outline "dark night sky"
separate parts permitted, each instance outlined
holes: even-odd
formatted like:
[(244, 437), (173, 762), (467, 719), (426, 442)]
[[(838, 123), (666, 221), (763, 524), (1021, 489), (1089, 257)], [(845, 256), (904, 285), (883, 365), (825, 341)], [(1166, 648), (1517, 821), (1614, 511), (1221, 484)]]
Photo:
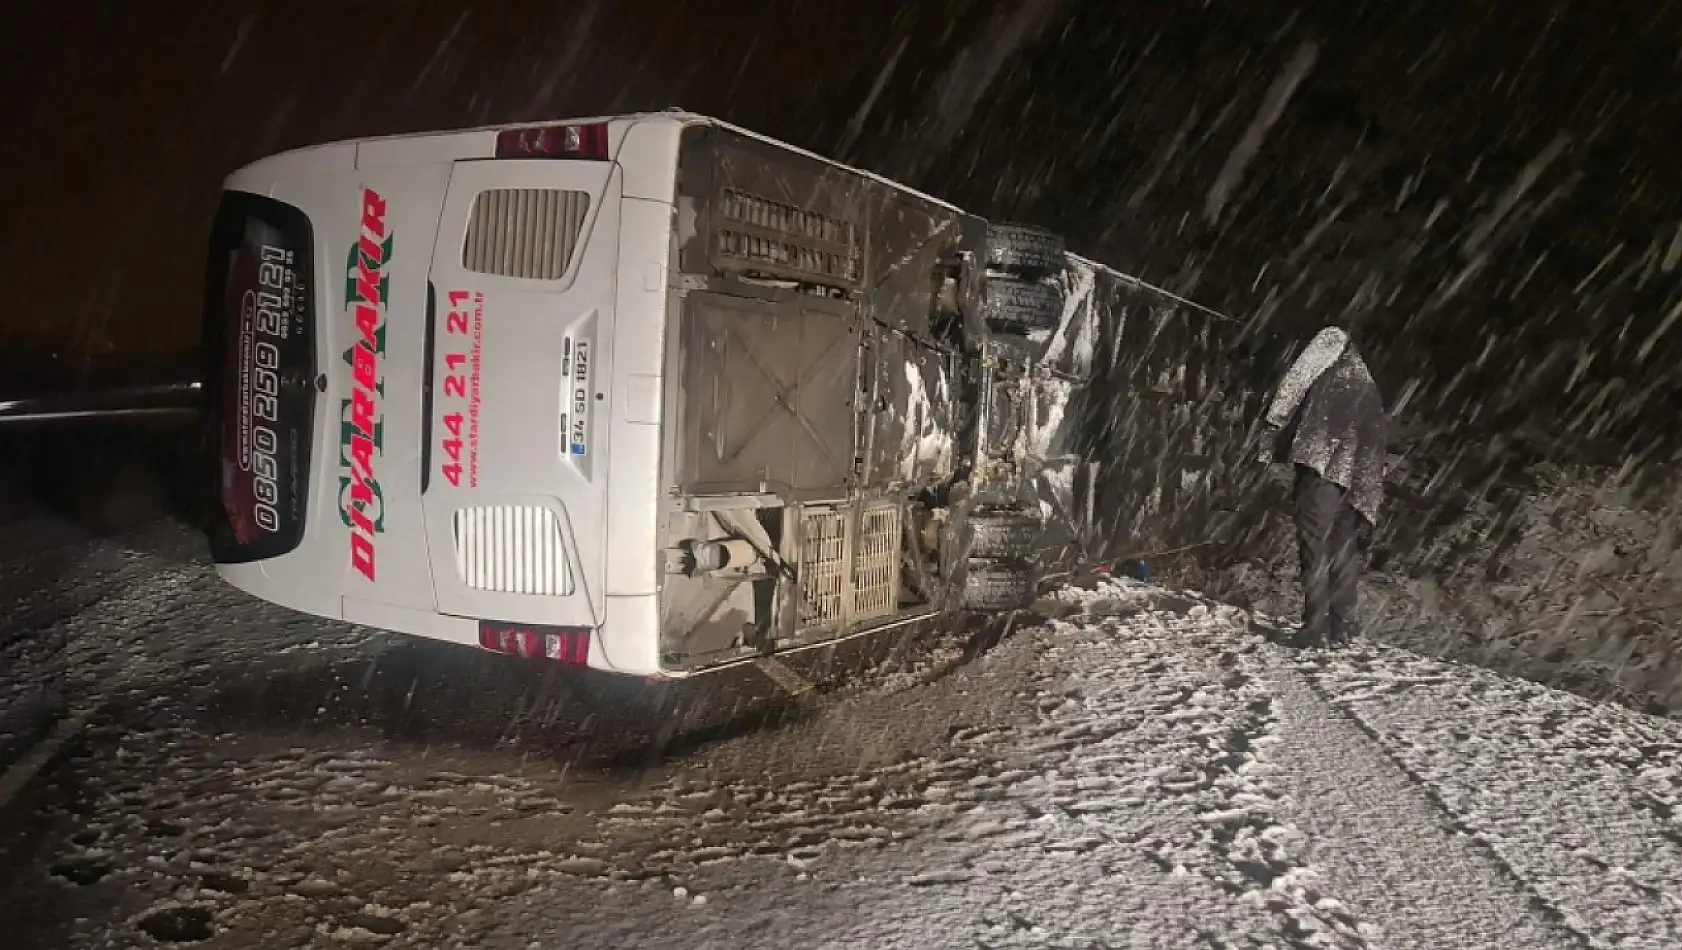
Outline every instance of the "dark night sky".
[[(8, 289), (0, 333), (80, 350), (188, 347), (196, 334), (200, 248), (220, 177), (243, 162), (282, 148), (348, 136), (677, 105), (714, 114), (905, 179), (987, 216), (1030, 220), (1065, 230), (1076, 248), (1239, 315), (1297, 327), (1366, 300), (1390, 389), (1422, 376), (1434, 390), (1487, 395), (1484, 423), (1540, 406), (1592, 422), (1604, 407), (1675, 399), (1678, 326), (1642, 350), (1678, 298), (1682, 268), (1663, 258), (1682, 220), (1682, 109), (1676, 108), (1682, 6), (1632, 3), (1468, 2), (1298, 4), (1041, 0), (1031, 16), (1004, 2), (669, 2), (331, 3), (320, 0), (66, 2), (8, 5), (0, 40), (0, 127), (8, 146), (0, 156), (0, 285)], [(1319, 54), (1219, 221), (1204, 216), (1208, 193), (1282, 67), (1311, 40)], [(984, 62), (1009, 34), (1025, 37), (990, 80)], [(1546, 165), (1503, 207), (1527, 166)], [(874, 107), (849, 128), (880, 80)], [(1593, 356), (1568, 390), (1582, 352)]]

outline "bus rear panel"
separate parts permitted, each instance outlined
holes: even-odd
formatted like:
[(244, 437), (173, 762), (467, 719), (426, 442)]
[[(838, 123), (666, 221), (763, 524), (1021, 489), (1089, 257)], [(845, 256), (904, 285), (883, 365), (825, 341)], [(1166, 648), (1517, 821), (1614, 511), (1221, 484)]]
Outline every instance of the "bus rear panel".
[[(219, 572), (231, 583), (266, 599), (314, 614), (456, 642), (546, 652), (569, 662), (648, 675), (659, 672), (653, 643), (658, 576), (653, 530), (659, 450), (660, 339), (663, 333), (677, 121), (589, 121), (551, 138), (496, 129), (345, 143), (278, 155), (230, 177), (212, 239), (205, 331), (221, 513), (208, 528)], [(624, 166), (613, 155), (627, 151), (653, 160)]]

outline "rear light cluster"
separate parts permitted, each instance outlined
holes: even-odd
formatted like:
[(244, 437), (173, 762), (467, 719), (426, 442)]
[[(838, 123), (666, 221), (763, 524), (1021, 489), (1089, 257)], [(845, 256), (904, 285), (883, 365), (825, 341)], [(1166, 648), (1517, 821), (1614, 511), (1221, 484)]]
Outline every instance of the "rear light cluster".
[(525, 658), (550, 660), (570, 665), (587, 666), (591, 635), (591, 630), (584, 628), (510, 624), (491, 621), (481, 621), (479, 633), (479, 643), (482, 648), (497, 653)]
[(545, 126), (503, 130), (498, 133), (495, 154), (498, 159), (519, 159), (540, 158), (590, 160), (606, 160), (610, 159), (608, 127), (604, 122), (599, 124)]

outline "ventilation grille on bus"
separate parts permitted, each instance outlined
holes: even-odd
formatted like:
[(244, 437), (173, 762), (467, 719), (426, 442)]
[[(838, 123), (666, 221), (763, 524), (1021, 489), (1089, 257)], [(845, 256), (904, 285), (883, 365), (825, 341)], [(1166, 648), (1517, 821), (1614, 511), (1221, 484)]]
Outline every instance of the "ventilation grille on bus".
[(858, 227), (851, 221), (756, 196), (734, 189), (725, 189), (718, 206), (722, 223), (719, 230), (718, 253), (725, 263), (734, 263), (755, 274), (835, 287), (856, 288), (862, 280)]
[(854, 582), (854, 619), (871, 619), (892, 615), (897, 611), (901, 563), (901, 507), (897, 506), (867, 510), (861, 516), (861, 528), (856, 550)]
[(490, 506), (457, 509), (453, 517), (456, 564), (460, 579), (468, 588), (502, 593), (544, 595), (567, 595), (573, 591), (559, 517), (549, 509), (537, 506)]
[(850, 520), (847, 512), (825, 511), (806, 512), (803, 516), (798, 578), (801, 586), (801, 627), (806, 628), (844, 624), (893, 616), (897, 612), (901, 573), (901, 508), (894, 506), (866, 510), (859, 516), (857, 537), (847, 538)]
[(555, 281), (566, 273), (580, 237), (591, 199), (586, 192), (549, 189), (495, 189), (478, 193), (473, 206), (462, 251), (462, 265), (471, 271), (498, 276)]
[(846, 512), (812, 511), (803, 514), (798, 574), (801, 590), (801, 627), (807, 627), (841, 623), (844, 619), (843, 609), (847, 582)]

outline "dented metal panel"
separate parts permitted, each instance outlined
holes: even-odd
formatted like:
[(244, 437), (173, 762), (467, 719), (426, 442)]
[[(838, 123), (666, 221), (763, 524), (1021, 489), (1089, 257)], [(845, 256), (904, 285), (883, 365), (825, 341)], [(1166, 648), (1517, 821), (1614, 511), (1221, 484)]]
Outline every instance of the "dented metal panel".
[(897, 372), (903, 379), (905, 403), (894, 405), (902, 420), (900, 445), (897, 452), (903, 481), (914, 484), (927, 484), (953, 473), (959, 465), (959, 442), (966, 414), (960, 401), (952, 357), (920, 349), (898, 367), (887, 367), (889, 373)]
[(901, 454), (904, 446), (908, 395), (904, 377), (907, 361), (913, 358), (916, 346), (901, 335), (871, 325), (866, 329), (861, 357), (860, 392), (867, 411), (861, 415), (858, 457), (859, 477), (867, 485), (885, 485), (900, 481), (902, 476)]
[(1076, 443), (1077, 429), (1082, 422), (1078, 407), (1084, 389), (1078, 381), (1036, 368), (1024, 400), (1024, 418), (1018, 432), (1018, 457), (1039, 460), (1050, 460), (1075, 453), (1079, 448)]

